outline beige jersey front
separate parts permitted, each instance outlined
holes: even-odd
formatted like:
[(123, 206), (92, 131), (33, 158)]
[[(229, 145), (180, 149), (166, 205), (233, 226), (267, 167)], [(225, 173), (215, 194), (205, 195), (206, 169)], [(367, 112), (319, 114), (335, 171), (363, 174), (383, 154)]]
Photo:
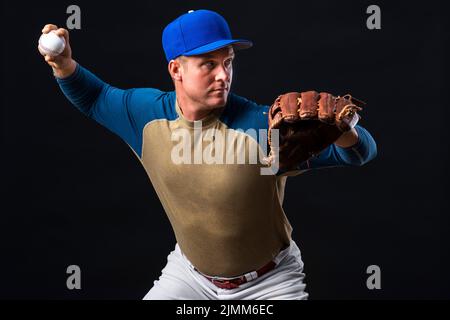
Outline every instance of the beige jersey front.
[[(224, 276), (233, 276), (258, 269), (277, 255), (281, 248), (289, 244), (291, 231), (291, 227), (284, 214), (282, 204), (285, 178), (261, 174), (262, 163), (250, 164), (248, 153), (259, 145), (252, 137), (230, 128), (220, 120), (220, 112), (215, 112), (207, 118), (202, 120), (201, 134), (194, 134), (194, 123), (185, 119), (176, 104), (176, 110), (179, 117), (174, 120), (159, 120), (148, 123), (144, 128), (143, 135), (142, 162), (161, 201), (173, 228), (180, 248), (197, 269), (206, 274)], [(203, 151), (209, 146), (214, 154), (216, 145), (211, 140), (205, 141), (204, 136), (212, 132), (225, 137), (230, 135), (229, 130), (233, 130), (238, 136), (236, 140), (245, 143), (236, 143), (237, 154), (245, 153), (245, 163), (228, 163), (225, 158), (220, 164), (193, 163), (193, 156), (191, 163), (174, 164), (171, 158), (173, 149), (180, 140), (172, 141), (172, 134), (180, 129), (188, 131), (190, 135), (190, 155), (194, 155), (196, 146), (201, 142)]]

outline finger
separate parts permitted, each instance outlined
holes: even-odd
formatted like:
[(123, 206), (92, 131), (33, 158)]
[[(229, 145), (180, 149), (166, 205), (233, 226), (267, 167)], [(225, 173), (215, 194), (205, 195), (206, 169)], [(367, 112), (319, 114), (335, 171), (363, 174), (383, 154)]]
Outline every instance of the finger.
[(305, 92), (302, 92), (301, 95), (300, 114), (300, 118), (305, 120), (309, 119), (313, 119), (317, 118), (318, 111), (317, 110), (318, 106), (319, 94), (315, 91), (309, 91)]
[(54, 59), (55, 57), (49, 55), (45, 55), (45, 61), (48, 62), (52, 62), (56, 61)]
[(335, 101), (334, 97), (330, 94), (325, 92), (321, 92), (320, 94), (320, 98), (318, 103), (319, 105), (318, 116), (320, 121), (327, 123), (333, 124), (335, 121), (335, 116), (334, 112), (335, 106)]
[(298, 111), (299, 107), (299, 102), (300, 94), (297, 92), (291, 92), (285, 94), (281, 96), (280, 102), (279, 102), (282, 114), (282, 117), (285, 122), (294, 122), (299, 120), (299, 115)]
[(69, 39), (69, 34), (68, 30), (67, 30), (63, 28), (58, 28), (60, 29), (57, 29), (55, 33), (59, 36), (65, 37), (64, 38), (67, 44)]
[(42, 30), (42, 33), (47, 33), (53, 30), (57, 30), (59, 28), (56, 25), (52, 24), (46, 24)]
[(56, 69), (57, 68), (57, 64), (54, 62), (48, 62), (48, 64), (52, 67)]

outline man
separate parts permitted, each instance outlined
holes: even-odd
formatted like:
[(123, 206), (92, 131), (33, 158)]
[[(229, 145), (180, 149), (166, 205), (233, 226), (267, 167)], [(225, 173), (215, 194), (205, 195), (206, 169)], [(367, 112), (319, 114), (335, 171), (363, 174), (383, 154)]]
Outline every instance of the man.
[[(251, 150), (259, 149), (264, 141), (248, 132), (268, 128), (267, 113), (270, 106), (260, 105), (231, 93), (234, 51), (251, 47), (251, 41), (233, 39), (226, 21), (217, 13), (205, 9), (185, 13), (170, 23), (164, 30), (162, 40), (170, 74), (176, 91), (166, 92), (151, 88), (123, 90), (107, 85), (72, 59), (68, 31), (52, 25), (45, 25), (43, 34), (54, 30), (65, 39), (67, 44), (63, 53), (56, 57), (45, 56), (63, 92), (80, 111), (117, 134), (130, 146), (145, 168), (172, 225), (177, 242), (161, 275), (144, 299), (306, 299), (303, 268), (300, 251), (291, 237), (292, 228), (282, 208), (286, 178), (314, 168), (336, 166), (361, 166), (376, 156), (376, 145), (370, 134), (363, 127), (357, 126), (345, 133), (316, 157), (298, 164), (295, 170), (273, 174), (260, 174), (264, 164), (251, 162)], [(231, 161), (209, 161), (208, 154), (214, 159), (224, 160), (228, 141), (224, 138), (234, 136)], [(213, 143), (218, 140), (227, 142), (223, 145)], [(244, 156), (244, 164), (235, 159)]]

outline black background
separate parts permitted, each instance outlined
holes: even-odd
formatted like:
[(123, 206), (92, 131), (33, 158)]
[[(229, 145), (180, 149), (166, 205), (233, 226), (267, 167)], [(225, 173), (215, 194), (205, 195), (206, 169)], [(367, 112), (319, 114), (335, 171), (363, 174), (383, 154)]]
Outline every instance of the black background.
[[(128, 1), (120, 3), (81, 1), (48, 1), (41, 3), (2, 1), (2, 179), (0, 258), (0, 298), (17, 299), (141, 299), (159, 275), (175, 242), (169, 223), (145, 172), (127, 145), (116, 136), (79, 113), (60, 92), (49, 68), (37, 51), (37, 41), (44, 25), (50, 22), (65, 27), (67, 6), (75, 4), (81, 7), (81, 30), (71, 30), (71, 46), (76, 60), (108, 83), (121, 88), (150, 87), (173, 90), (161, 44), (162, 30), (167, 23), (188, 10), (204, 8), (218, 11), (228, 20), (233, 36), (253, 40), (254, 48), (237, 53), (233, 86), (234, 92), (260, 103), (270, 104), (279, 93), (312, 89), (340, 94), (349, 92), (368, 102), (360, 124), (370, 131), (378, 145), (378, 157), (363, 167), (323, 169), (288, 180), (284, 208), (294, 228), (293, 236), (302, 251), (305, 266), (307, 289), (311, 299), (413, 299), (450, 298), (448, 216), (448, 100), (444, 90), (448, 52), (445, 47), (448, 34), (445, 24), (446, 12), (442, 3), (437, 1), (418, 2), (324, 1), (207, 1)], [(82, 269), (82, 290), (66, 289), (66, 268), (74, 263)], [(366, 9), (371, 3), (381, 6), (381, 30), (368, 30)], [(366, 267), (377, 264), (381, 269), (381, 290), (367, 290)]]

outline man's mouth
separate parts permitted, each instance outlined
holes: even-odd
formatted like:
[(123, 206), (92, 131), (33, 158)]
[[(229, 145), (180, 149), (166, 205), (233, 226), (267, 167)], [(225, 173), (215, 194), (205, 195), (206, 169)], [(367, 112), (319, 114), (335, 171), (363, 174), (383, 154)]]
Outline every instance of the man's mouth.
[(219, 88), (217, 89), (213, 89), (213, 92), (216, 91), (222, 92), (227, 90), (229, 88)]

